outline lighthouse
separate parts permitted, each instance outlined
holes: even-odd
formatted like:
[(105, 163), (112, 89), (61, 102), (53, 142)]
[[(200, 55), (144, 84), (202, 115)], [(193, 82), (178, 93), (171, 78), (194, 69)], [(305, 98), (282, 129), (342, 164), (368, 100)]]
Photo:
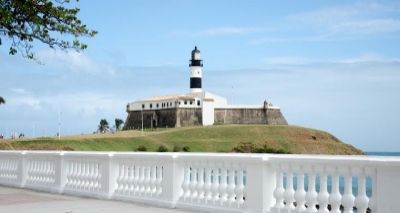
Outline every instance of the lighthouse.
[(192, 49), (191, 56), (191, 58), (189, 66), (190, 68), (190, 91), (191, 93), (195, 93), (202, 92), (202, 68), (203, 66), (200, 53), (200, 50), (199, 50), (196, 45), (193, 51)]

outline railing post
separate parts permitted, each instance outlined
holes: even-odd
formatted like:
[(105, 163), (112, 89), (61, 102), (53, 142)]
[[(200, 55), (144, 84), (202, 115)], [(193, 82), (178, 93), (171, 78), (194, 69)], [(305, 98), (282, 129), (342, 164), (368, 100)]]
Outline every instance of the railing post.
[(23, 188), (25, 187), (27, 175), (26, 155), (26, 151), (24, 151), (20, 153), (20, 157), (18, 159), (18, 187)]
[(182, 163), (178, 160), (180, 155), (176, 154), (172, 154), (170, 159), (165, 165), (163, 169), (162, 195), (163, 199), (167, 201), (169, 207), (174, 208), (175, 208), (177, 202), (182, 192), (182, 185), (184, 177), (184, 173)]
[(264, 165), (264, 161), (262, 157), (257, 157), (248, 162), (246, 170), (246, 188), (245, 192), (246, 210), (245, 212), (252, 212), (257, 213), (268, 212), (274, 203), (273, 192), (275, 188), (275, 172), (270, 166)]
[(104, 159), (102, 179), (103, 182), (104, 192), (107, 199), (111, 199), (114, 193), (116, 186), (116, 182), (117, 170), (115, 165), (114, 164), (114, 153), (109, 153), (108, 155), (104, 156), (101, 157), (107, 159)]
[(55, 183), (57, 187), (58, 185), (58, 193), (63, 193), (66, 182), (66, 165), (64, 159), (64, 152), (60, 152), (56, 159), (55, 166)]
[(376, 195), (372, 195), (376, 200), (377, 213), (385, 213), (398, 212), (399, 206), (398, 206), (400, 187), (400, 167), (397, 163), (397, 165), (386, 165), (378, 166), (377, 170), (376, 187)]

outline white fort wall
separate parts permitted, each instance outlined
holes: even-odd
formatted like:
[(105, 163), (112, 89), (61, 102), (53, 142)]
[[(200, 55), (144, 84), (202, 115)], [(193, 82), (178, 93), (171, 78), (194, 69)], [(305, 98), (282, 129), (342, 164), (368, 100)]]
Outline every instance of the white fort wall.
[(262, 212), (271, 213), (340, 212), (341, 206), (346, 213), (360, 212), (399, 213), (398, 197), (400, 192), (400, 157), (333, 156), (313, 155), (235, 154), (226, 154), (146, 153), (80, 152), (0, 151), (0, 184), (5, 185), (57, 193), (145, 203), (152, 205), (215, 212)]

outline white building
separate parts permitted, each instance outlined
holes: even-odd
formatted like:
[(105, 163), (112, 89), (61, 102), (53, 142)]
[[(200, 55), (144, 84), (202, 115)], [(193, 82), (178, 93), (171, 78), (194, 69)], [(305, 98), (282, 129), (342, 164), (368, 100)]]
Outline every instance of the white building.
[[(166, 126), (175, 127), (195, 125), (212, 125), (215, 123), (247, 123), (268, 124), (267, 117), (267, 109), (281, 112), (278, 107), (272, 106), (272, 104), (264, 102), (264, 104), (255, 106), (245, 105), (229, 105), (226, 98), (202, 90), (203, 64), (201, 58), (200, 50), (196, 47), (191, 53), (190, 68), (190, 92), (186, 94), (161, 96), (156, 96), (145, 99), (132, 102), (127, 105), (128, 118), (125, 124), (125, 129), (140, 128), (142, 121), (145, 123), (144, 127), (151, 127)], [(284, 119), (278, 124), (286, 124), (286, 120), (281, 116)]]

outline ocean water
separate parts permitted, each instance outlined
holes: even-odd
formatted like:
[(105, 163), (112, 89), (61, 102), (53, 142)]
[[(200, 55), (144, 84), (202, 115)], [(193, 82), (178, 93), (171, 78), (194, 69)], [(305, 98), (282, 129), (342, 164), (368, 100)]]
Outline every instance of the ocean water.
[(400, 152), (365, 152), (367, 155), (372, 156), (400, 156)]
[[(369, 156), (400, 156), (400, 152), (367, 152), (365, 153)], [(367, 177), (366, 180), (366, 192), (368, 197), (372, 197), (372, 181), (371, 177)], [(352, 187), (353, 195), (357, 196), (358, 192), (358, 181), (356, 177), (353, 177), (352, 182)], [(339, 189), (341, 194), (344, 194), (344, 177), (340, 177), (339, 180)], [(328, 184), (327, 184), (329, 194), (332, 190), (332, 177), (328, 175)], [(320, 186), (320, 178), (318, 175), (316, 178), (316, 191), (319, 192)], [(308, 186), (308, 177), (309, 176), (305, 175), (305, 189), (307, 192)], [(297, 188), (297, 179), (295, 175), (293, 183), (295, 191)], [(284, 179), (284, 187), (286, 187), (286, 177)], [(285, 173), (284, 176), (286, 176), (287, 175)]]

